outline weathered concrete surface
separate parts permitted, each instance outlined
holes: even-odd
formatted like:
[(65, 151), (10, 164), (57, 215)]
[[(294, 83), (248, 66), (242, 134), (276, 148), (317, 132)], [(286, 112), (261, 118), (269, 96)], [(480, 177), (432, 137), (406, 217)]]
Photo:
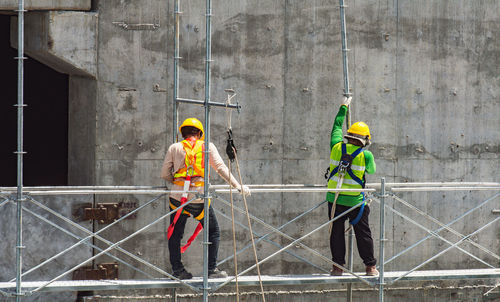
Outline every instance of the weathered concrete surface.
[[(416, 181), (500, 181), (498, 170), (500, 154), (499, 42), (500, 26), (496, 13), (500, 8), (499, 1), (361, 1), (349, 3), (347, 23), (351, 83), (353, 92), (352, 121), (363, 120), (370, 125), (373, 137), (372, 149), (377, 162), (377, 174), (368, 177), (368, 182), (379, 182), (382, 176), (389, 182)], [(213, 2), (213, 29), (212, 100), (226, 100), (225, 88), (233, 88), (243, 109), (241, 114), (233, 113), (233, 127), (244, 183), (324, 183), (323, 175), (328, 163), (328, 140), (343, 88), (338, 4), (334, 1), (261, 1), (258, 6), (251, 0)], [(70, 83), (70, 184), (93, 185), (163, 185), (159, 173), (166, 148), (172, 141), (173, 1), (129, 1), (107, 0), (98, 2), (97, 81), (72, 76)], [(180, 96), (197, 99), (204, 98), (204, 1), (181, 3)], [(255, 193), (248, 199), (250, 212), (271, 225), (280, 226), (324, 199), (324, 194)], [(495, 192), (398, 193), (397, 195), (446, 224), (491, 196)], [(167, 222), (161, 221), (121, 246), (169, 271), (165, 234)], [(428, 235), (426, 231), (388, 210), (386, 218), (386, 260)], [(127, 221), (105, 233), (110, 240), (119, 240), (169, 211), (163, 198), (141, 212), (136, 218)], [(433, 238), (387, 265), (386, 270), (409, 270), (447, 247), (446, 243)], [(422, 267), (426, 269), (480, 268), (486, 266), (459, 251), (453, 250)], [(491, 211), (500, 207), (497, 199), (452, 227), (467, 236), (496, 217)], [(262, 266), (263, 273), (312, 273), (318, 270), (300, 263), (289, 255), (279, 255)], [(302, 236), (326, 221), (327, 213), (324, 206), (283, 230), (295, 238)], [(222, 153), (225, 146), (226, 111), (214, 108), (212, 112), (212, 139)], [(498, 255), (499, 226), (497, 222), (471, 238)], [(183, 257), (188, 270), (201, 275), (201, 244), (199, 238)], [(222, 237), (219, 260), (232, 254), (231, 223), (219, 214)], [(386, 200), (390, 206), (432, 231), (440, 227), (396, 201)], [(323, 229), (304, 242), (330, 258), (328, 230)], [(153, 198), (146, 196), (96, 197), (97, 201), (124, 201), (136, 208)], [(373, 201), (370, 216), (377, 258), (379, 249), (379, 206)], [(467, 243), (460, 246), (497, 268), (499, 263), (497, 258)], [(179, 121), (192, 115), (203, 119), (203, 108), (183, 104), (179, 110)], [(461, 298), (452, 293), (426, 296), (426, 289), (416, 301), (446, 301)], [(329, 270), (329, 264), (294, 245), (290, 250)], [(276, 247), (261, 242), (257, 248), (260, 260), (275, 251)], [(251, 238), (241, 227), (237, 227), (238, 248), (248, 244)], [(253, 254), (249, 250), (239, 257), (240, 269), (253, 263)], [(120, 267), (120, 278), (144, 278), (134, 271)], [(460, 238), (448, 232), (441, 232), (448, 241), (457, 242)], [(214, 199), (214, 206), (228, 215), (230, 210)], [(270, 231), (254, 222), (254, 231), (264, 234)], [(274, 235), (269, 238), (284, 245), (291, 241)], [(355, 271), (364, 269), (355, 251)], [(319, 298), (312, 294), (296, 297), (305, 301)], [(233, 271), (231, 260), (221, 267)], [(246, 222), (245, 216), (237, 214), (237, 221)], [(464, 296), (463, 300), (479, 299), (481, 292), (470, 299)], [(186, 236), (192, 232), (193, 222), (186, 231)], [(221, 183), (220, 178), (214, 177), (211, 183)], [(236, 205), (243, 206), (238, 195)], [(461, 289), (462, 295), (473, 294)]]
[[(128, 184), (162, 186), (163, 182), (154, 173), (161, 165), (166, 145), (165, 130), (169, 116), (164, 91), (168, 86), (166, 68), (168, 57), (165, 50), (167, 46), (167, 18), (169, 14), (167, 1), (144, 1), (100, 1), (98, 8), (99, 15), (98, 70), (99, 79), (97, 89), (95, 157), (95, 184), (102, 185)], [(168, 270), (165, 233), (168, 223), (164, 219), (122, 246), (149, 262)], [(146, 225), (168, 210), (162, 198), (139, 212), (136, 219), (132, 219), (105, 233), (110, 240), (116, 241)], [(125, 196), (125, 201), (137, 208), (155, 196)], [(145, 276), (129, 269), (123, 269), (120, 273), (120, 278), (145, 278)], [(138, 30), (134, 29), (134, 24), (159, 24), (159, 28), (154, 27)], [(140, 268), (155, 276), (162, 276), (141, 264)], [(99, 197), (98, 201), (116, 200), (116, 197)], [(121, 21), (131, 25), (129, 29), (120, 25)], [(157, 83), (160, 91), (153, 88)]]
[[(25, 52), (34, 58), (60, 72), (72, 75), (77, 75), (91, 77), (96, 77), (97, 51), (96, 45), (97, 39), (97, 14), (86, 12), (59, 12), (51, 11), (49, 12), (39, 12), (26, 14), (25, 21)], [(11, 22), (11, 43), (12, 47), (17, 48), (17, 17), (12, 17)]]
[(95, 119), (96, 117), (97, 81), (87, 77), (71, 76), (69, 82), (69, 108), (68, 113), (69, 119), (68, 123), (71, 125), (78, 125), (78, 127), (69, 127), (68, 132), (68, 183), (74, 185), (87, 185), (95, 183), (95, 148), (96, 132)]
[[(25, 0), (25, 9), (30, 10), (91, 10), (91, 0)], [(0, 0), (0, 10), (14, 10), (18, 9), (18, 0)]]

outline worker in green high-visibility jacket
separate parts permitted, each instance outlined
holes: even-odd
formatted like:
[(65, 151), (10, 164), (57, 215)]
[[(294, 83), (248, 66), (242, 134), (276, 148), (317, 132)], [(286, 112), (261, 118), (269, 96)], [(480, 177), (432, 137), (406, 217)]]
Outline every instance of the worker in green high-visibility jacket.
[[(328, 188), (355, 189), (362, 189), (365, 185), (365, 173), (371, 174), (375, 173), (376, 167), (373, 154), (363, 148), (370, 144), (371, 137), (368, 126), (363, 122), (354, 123), (347, 131), (347, 135), (343, 135), (342, 126), (352, 97), (344, 98), (335, 119), (331, 133), (330, 148), (330, 172), (328, 180)], [(359, 254), (366, 267), (366, 275), (371, 276), (379, 275), (375, 265), (373, 242), (368, 220), (370, 211), (369, 206), (365, 204), (364, 193), (357, 191), (341, 192), (336, 196), (335, 192), (328, 192), (327, 195), (329, 219), (331, 220), (332, 208), (334, 208), (334, 218), (360, 203), (364, 204), (336, 220), (333, 224), (330, 236), (330, 246), (333, 262), (345, 266), (345, 243), (344, 234), (345, 222), (348, 218), (353, 226)], [(334, 264), (330, 274), (336, 276), (342, 275), (343, 270)]]

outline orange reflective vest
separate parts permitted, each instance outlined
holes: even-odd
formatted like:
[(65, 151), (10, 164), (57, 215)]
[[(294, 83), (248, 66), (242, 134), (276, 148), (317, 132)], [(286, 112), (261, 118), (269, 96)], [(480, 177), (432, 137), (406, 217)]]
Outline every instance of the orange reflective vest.
[[(174, 175), (174, 179), (173, 183), (178, 185), (183, 186), (185, 178), (188, 174), (192, 177), (204, 177), (204, 170), (205, 160), (204, 155), (205, 145), (203, 140), (183, 140), (182, 142), (184, 149), (186, 153), (185, 160), (185, 166), (177, 171)], [(203, 186), (205, 182), (199, 181), (193, 184), (195, 186)]]

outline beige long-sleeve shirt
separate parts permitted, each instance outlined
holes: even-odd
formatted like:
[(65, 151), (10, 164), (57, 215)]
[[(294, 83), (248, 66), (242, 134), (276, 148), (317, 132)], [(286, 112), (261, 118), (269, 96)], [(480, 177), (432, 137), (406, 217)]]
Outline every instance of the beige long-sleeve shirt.
[[(168, 182), (172, 183), (172, 190), (178, 191), (182, 191), (183, 187), (173, 183), (174, 173), (185, 166), (185, 159), (186, 153), (182, 144), (179, 142), (171, 145), (168, 150), (162, 167), (161, 177)], [(217, 149), (213, 143), (210, 143), (209, 152), (210, 150), (209, 162), (209, 166), (213, 168), (224, 180), (232, 186), (239, 189), (240, 185), (230, 172), (226, 165), (224, 163)], [(189, 191), (197, 191), (202, 194), (204, 190), (203, 186), (199, 187), (191, 186)], [(180, 201), (182, 193), (171, 193), (169, 196)], [(193, 177), (191, 183), (193, 184), (204, 179), (201, 177)], [(202, 203), (204, 199), (197, 199), (192, 202), (195, 203)], [(187, 198), (190, 200), (195, 196), (190, 193)]]

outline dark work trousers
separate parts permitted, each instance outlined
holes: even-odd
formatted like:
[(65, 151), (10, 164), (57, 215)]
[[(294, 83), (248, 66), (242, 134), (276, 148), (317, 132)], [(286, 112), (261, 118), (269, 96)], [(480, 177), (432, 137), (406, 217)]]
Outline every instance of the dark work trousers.
[[(370, 212), (369, 205), (365, 205), (361, 220), (353, 226), (355, 234), (358, 251), (361, 258), (366, 266), (372, 266), (376, 264), (376, 260), (374, 257), (374, 250), (372, 237), (369, 225), (368, 217)], [(345, 243), (345, 222), (348, 217), (350, 222), (355, 219), (360, 211), (360, 207), (359, 207), (345, 215), (334, 222), (331, 235), (330, 236), (330, 247), (333, 261), (341, 265), (345, 265), (345, 254), (346, 250)], [(335, 217), (350, 209), (351, 207), (336, 204)], [(332, 204), (334, 203), (328, 202), (328, 214), (330, 220)]]
[[(173, 271), (176, 272), (182, 271), (184, 268), (181, 258), (181, 253), (180, 248), (187, 220), (190, 216), (184, 213), (182, 213), (176, 223), (171, 237), (168, 241), (169, 253), (170, 261)], [(212, 207), (210, 205), (209, 212), (209, 242), (210, 242), (208, 254), (208, 267), (209, 271), (214, 270), (216, 266), (220, 235), (220, 232), (215, 213)], [(184, 209), (196, 217), (203, 209), (204, 204), (195, 204), (191, 203), (183, 208)], [(170, 198), (170, 201), (176, 206), (180, 206), (180, 202), (176, 199)], [(174, 221), (175, 214), (173, 213), (170, 217), (170, 223)], [(201, 219), (200, 223), (204, 223), (203, 219)], [(199, 236), (203, 236), (200, 232)], [(197, 220), (194, 221), (198, 224)], [(171, 212), (172, 208), (170, 208)]]

